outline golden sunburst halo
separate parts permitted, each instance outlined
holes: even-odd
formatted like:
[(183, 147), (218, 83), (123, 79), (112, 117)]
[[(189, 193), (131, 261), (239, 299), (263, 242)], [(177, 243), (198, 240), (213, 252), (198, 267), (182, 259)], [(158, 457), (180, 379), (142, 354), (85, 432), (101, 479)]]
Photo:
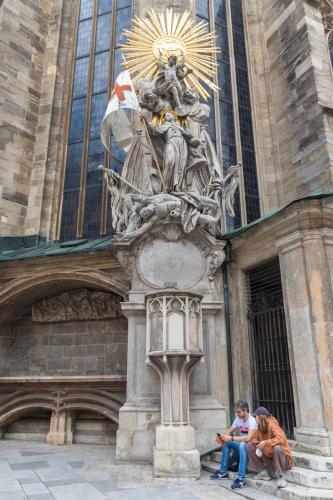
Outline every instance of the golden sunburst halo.
[(149, 10), (147, 18), (142, 19), (135, 17), (132, 21), (134, 27), (130, 30), (123, 30), (128, 42), (122, 46), (123, 56), (123, 66), (130, 72), (134, 83), (140, 79), (152, 79), (158, 71), (157, 61), (161, 54), (164, 62), (166, 63), (170, 55), (184, 56), (186, 66), (194, 71), (187, 75), (183, 80), (187, 88), (195, 89), (205, 100), (210, 96), (205, 86), (216, 92), (220, 89), (212, 82), (217, 70), (215, 56), (218, 50), (215, 43), (216, 36), (214, 32), (208, 32), (208, 24), (204, 21), (197, 23), (192, 19), (190, 12), (186, 11), (182, 14), (174, 13), (172, 9), (167, 9), (165, 13), (157, 13), (153, 10)]

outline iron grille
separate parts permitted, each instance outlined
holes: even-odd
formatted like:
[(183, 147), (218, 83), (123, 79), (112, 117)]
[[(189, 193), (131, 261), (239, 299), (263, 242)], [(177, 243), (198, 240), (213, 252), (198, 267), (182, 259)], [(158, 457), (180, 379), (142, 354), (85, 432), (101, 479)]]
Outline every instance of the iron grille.
[(251, 359), (253, 388), (253, 407), (265, 406), (278, 420), (289, 438), (293, 438), (293, 430), (295, 426), (295, 417), (291, 375), (283, 299), (279, 262), (277, 258), (270, 262), (248, 272), (248, 302), (249, 306), (248, 315), (250, 326)]

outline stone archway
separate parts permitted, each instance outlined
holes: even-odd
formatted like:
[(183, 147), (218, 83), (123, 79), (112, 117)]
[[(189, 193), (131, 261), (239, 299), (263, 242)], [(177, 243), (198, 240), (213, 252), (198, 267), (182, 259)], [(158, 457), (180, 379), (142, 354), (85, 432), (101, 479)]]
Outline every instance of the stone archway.
[(66, 290), (83, 287), (87, 287), (92, 289), (113, 292), (123, 297), (128, 293), (128, 286), (125, 280), (116, 275), (107, 274), (102, 271), (93, 271), (88, 269), (83, 271), (57, 271), (41, 273), (17, 278), (12, 280), (0, 290), (0, 323), (7, 323), (14, 319), (17, 319), (17, 315), (21, 310), (21, 314), (34, 303), (42, 298), (51, 296)]
[[(7, 427), (33, 410), (49, 411), (51, 416), (47, 441), (56, 444), (73, 443), (74, 416), (79, 412), (92, 412), (117, 425), (119, 409), (124, 403), (126, 387), (127, 321), (122, 315), (119, 303), (127, 293), (126, 283), (117, 275), (113, 276), (100, 271), (88, 270), (82, 271), (66, 271), (46, 272), (33, 275), (15, 278), (0, 290), (0, 329), (8, 333), (7, 368), (1, 370), (0, 381), (0, 428), (2, 436)], [(31, 313), (33, 307), (41, 301), (53, 302), (60, 296), (70, 299), (76, 292), (79, 302), (84, 299), (87, 303), (93, 297), (109, 297), (110, 301), (116, 300), (118, 314), (98, 317), (98, 311), (106, 307), (104, 302), (99, 302), (91, 317), (86, 314), (72, 318), (34, 319)], [(36, 361), (30, 365), (25, 363), (28, 358)], [(6, 338), (0, 333), (0, 340)], [(122, 363), (116, 358), (123, 359)]]

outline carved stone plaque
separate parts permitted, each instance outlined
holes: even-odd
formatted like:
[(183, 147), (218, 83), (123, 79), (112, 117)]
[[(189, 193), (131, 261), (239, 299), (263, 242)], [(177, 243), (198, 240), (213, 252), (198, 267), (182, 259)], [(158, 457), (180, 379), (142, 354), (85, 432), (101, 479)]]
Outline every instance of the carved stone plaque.
[(197, 246), (190, 241), (186, 240), (172, 241), (166, 241), (159, 239), (155, 239), (144, 246), (139, 256), (138, 263), (138, 271), (141, 278), (149, 285), (155, 288), (168, 288), (187, 289), (197, 284), (203, 275), (205, 267), (205, 260)]
[(94, 319), (109, 318), (120, 318), (122, 314), (120, 305), (121, 297), (115, 294), (111, 293), (90, 290), (85, 288), (70, 290), (53, 297), (43, 299), (36, 303), (32, 307), (32, 320), (38, 322), (53, 322)]

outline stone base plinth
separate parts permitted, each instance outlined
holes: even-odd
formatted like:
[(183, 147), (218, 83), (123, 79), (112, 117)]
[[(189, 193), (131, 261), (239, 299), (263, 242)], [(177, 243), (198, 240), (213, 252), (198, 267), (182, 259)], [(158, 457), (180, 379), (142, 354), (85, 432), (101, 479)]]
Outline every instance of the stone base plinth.
[(171, 426), (161, 425), (156, 428), (156, 444), (154, 448), (154, 475), (158, 477), (185, 477), (200, 478), (200, 454), (195, 448), (195, 432), (194, 428), (188, 425), (184, 426)]
[(333, 456), (333, 447), (330, 441), (330, 435), (326, 429), (306, 428), (295, 428), (295, 439), (296, 441), (295, 448), (297, 451), (301, 451), (318, 455), (329, 456)]
[(116, 445), (116, 463), (152, 463), (153, 459), (153, 449), (155, 438), (155, 428), (160, 421), (160, 409), (154, 408), (134, 407), (126, 403), (121, 409), (119, 413), (119, 427), (117, 432)]

